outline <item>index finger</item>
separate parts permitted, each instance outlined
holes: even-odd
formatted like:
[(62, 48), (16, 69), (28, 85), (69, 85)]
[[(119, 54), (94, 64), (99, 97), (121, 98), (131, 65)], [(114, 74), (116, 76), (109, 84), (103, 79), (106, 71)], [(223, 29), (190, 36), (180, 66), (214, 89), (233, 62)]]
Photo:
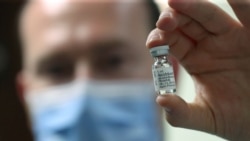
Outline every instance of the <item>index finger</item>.
[(206, 0), (169, 0), (169, 6), (178, 11), (190, 17), (194, 20), (201, 24), (205, 29), (214, 34), (222, 34), (231, 30), (233, 29), (231, 28), (236, 26), (234, 25), (240, 24), (236, 21), (225, 12), (217, 6), (214, 4)]

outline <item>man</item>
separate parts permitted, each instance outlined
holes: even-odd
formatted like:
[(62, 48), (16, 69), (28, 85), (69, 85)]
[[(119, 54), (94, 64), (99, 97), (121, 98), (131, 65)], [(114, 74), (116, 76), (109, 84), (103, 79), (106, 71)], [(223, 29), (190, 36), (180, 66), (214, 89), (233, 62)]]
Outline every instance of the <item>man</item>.
[(24, 96), (32, 123), (34, 133), (38, 141), (59, 141), (64, 140), (75, 141), (161, 141), (160, 120), (159, 113), (154, 102), (154, 92), (151, 80), (152, 79), (151, 68), (152, 60), (147, 50), (144, 48), (147, 35), (154, 25), (153, 19), (158, 17), (153, 15), (149, 2), (142, 0), (107, 0), (103, 1), (99, 0), (60, 0), (56, 1), (44, 0), (39, 0), (35, 1), (30, 1), (27, 5), (22, 16), (21, 27), (23, 46), (24, 65), (18, 81), (24, 90)]
[(250, 4), (248, 0), (228, 0), (229, 3), (239, 20), (238, 21), (231, 17), (221, 9), (210, 2), (206, 0), (168, 0), (169, 4), (171, 8), (163, 12), (157, 23), (157, 29), (153, 30), (149, 36), (147, 44), (149, 48), (166, 43), (171, 46), (170, 51), (179, 61), (192, 76), (195, 84), (197, 94), (194, 103), (187, 103), (177, 96), (169, 95), (164, 97), (160, 96), (156, 99), (160, 105), (167, 109), (167, 118), (170, 123), (176, 126), (194, 129), (209, 132), (233, 141), (248, 141), (250, 137), (250, 75), (249, 71), (250, 53), (250, 16)]

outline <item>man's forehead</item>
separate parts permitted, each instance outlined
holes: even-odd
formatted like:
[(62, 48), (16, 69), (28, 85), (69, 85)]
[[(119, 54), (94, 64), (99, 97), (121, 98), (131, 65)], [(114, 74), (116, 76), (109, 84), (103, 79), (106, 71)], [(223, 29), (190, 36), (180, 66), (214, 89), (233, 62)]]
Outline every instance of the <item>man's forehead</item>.
[[(97, 40), (98, 38), (95, 33), (103, 33), (110, 34), (104, 36), (100, 34), (100, 39), (104, 37), (110, 37), (109, 39), (113, 38), (118, 32), (122, 34), (135, 34), (130, 32), (139, 30), (144, 27), (139, 21), (145, 22), (145, 18), (148, 18), (147, 15), (145, 8), (141, 2), (145, 0), (39, 0), (33, 1), (30, 5), (29, 10), (27, 10), (28, 16), (26, 14), (26, 20), (24, 23), (24, 34), (29, 34), (25, 40), (32, 45), (24, 50), (26, 54), (37, 56), (37, 54), (44, 54), (51, 51), (50, 45), (53, 43), (58, 41), (61, 44), (68, 41), (63, 39), (65, 38), (70, 39), (65, 36), (62, 36), (63, 34), (68, 35), (66, 30), (60, 30), (65, 29), (63, 25), (59, 25), (51, 26), (51, 24), (58, 23), (54, 21), (59, 20), (59, 24), (62, 21), (67, 21), (65, 22), (74, 21), (79, 22), (80, 20), (80, 25), (84, 25), (81, 29), (85, 31), (82, 37), (84, 37), (85, 33), (89, 35), (90, 34), (94, 36)], [(77, 25), (76, 27), (73, 22), (69, 24), (76, 29)], [(42, 40), (45, 34), (49, 40)], [(143, 36), (138, 35), (139, 38)], [(92, 26), (85, 26), (90, 25)]]
[(145, 10), (145, 6), (141, 3), (142, 0), (34, 0), (27, 6), (26, 11), (22, 19), (21, 28), (24, 37), (26, 33), (34, 32), (40, 32), (35, 30), (42, 30), (42, 27), (47, 26), (53, 23), (53, 24), (57, 22), (61, 23), (66, 22), (72, 24), (72, 22), (92, 22), (92, 23), (101, 21), (101, 24), (108, 22), (117, 24), (117, 21), (124, 24), (131, 25), (131, 23), (139, 23), (135, 20), (145, 21), (145, 17), (147, 14)]
[(51, 14), (59, 12), (64, 8), (69, 6), (71, 4), (87, 5), (91, 5), (110, 4), (119, 6), (120, 5), (124, 5), (121, 7), (125, 7), (128, 8), (135, 5), (136, 4), (138, 4), (146, 0), (36, 0), (32, 2), (39, 7), (40, 7), (46, 12)]
[(94, 18), (102, 18), (105, 20), (109, 20), (116, 17), (120, 17), (123, 19), (137, 17), (137, 14), (139, 17), (141, 13), (136, 13), (141, 10), (145, 8), (141, 2), (142, 0), (34, 0), (29, 3), (24, 13), (23, 22), (24, 27), (29, 27), (48, 24), (48, 22), (52, 22), (56, 20), (66, 20), (70, 21), (74, 18), (88, 20), (89, 17)]

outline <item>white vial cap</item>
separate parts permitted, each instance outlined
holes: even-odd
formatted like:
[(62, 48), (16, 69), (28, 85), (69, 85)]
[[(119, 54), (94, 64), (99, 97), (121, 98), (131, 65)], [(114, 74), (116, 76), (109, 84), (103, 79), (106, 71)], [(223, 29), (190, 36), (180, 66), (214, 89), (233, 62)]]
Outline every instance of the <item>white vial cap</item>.
[(164, 46), (159, 46), (151, 48), (150, 51), (151, 55), (154, 57), (165, 55), (167, 55), (169, 52), (169, 46), (167, 45), (162, 45)]

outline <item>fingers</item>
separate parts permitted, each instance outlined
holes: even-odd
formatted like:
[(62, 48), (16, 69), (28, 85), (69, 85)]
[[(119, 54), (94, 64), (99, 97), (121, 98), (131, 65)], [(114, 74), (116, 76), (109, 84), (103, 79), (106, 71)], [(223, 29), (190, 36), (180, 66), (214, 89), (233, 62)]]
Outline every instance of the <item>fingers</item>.
[(157, 25), (158, 28), (163, 30), (166, 31), (171, 31), (176, 30), (176, 29), (181, 31), (190, 38), (198, 42), (204, 39), (211, 34), (198, 23), (190, 18), (191, 17), (186, 16), (175, 11), (170, 9), (166, 9), (166, 10), (162, 12), (158, 21), (156, 25)]
[(233, 9), (238, 18), (245, 27), (250, 28), (250, 15), (249, 17), (250, 11), (250, 1), (248, 0), (228, 0), (229, 3)]
[(146, 42), (148, 48), (152, 48), (153, 47), (162, 45), (167, 44), (170, 46), (170, 52), (175, 58), (181, 62), (185, 57), (188, 53), (190, 51), (194, 48), (194, 43), (184, 35), (178, 31), (169, 32), (165, 32), (161, 30), (157, 29), (155, 29), (149, 34), (148, 38), (147, 43)]
[(168, 122), (173, 126), (199, 130), (207, 132), (213, 133), (215, 132), (214, 121), (213, 117), (208, 109), (204, 106), (199, 105), (195, 104), (189, 104), (187, 103), (182, 99), (176, 95), (172, 95), (168, 94), (170, 95), (158, 96), (156, 100), (158, 104), (164, 108), (166, 112), (166, 117)]
[(156, 100), (159, 105), (162, 106), (165, 111), (166, 111), (167, 117), (166, 117), (169, 123), (174, 126), (185, 126), (187, 123), (190, 112), (190, 110), (187, 103), (179, 97), (174, 95), (172, 95), (168, 94), (170, 95), (158, 96)]
[(168, 1), (170, 6), (171, 7), (181, 13), (187, 15), (196, 21), (201, 25), (208, 31), (214, 34), (222, 34), (231, 30), (234, 25), (238, 23), (222, 10), (218, 7), (210, 2), (206, 0), (170, 0)]

